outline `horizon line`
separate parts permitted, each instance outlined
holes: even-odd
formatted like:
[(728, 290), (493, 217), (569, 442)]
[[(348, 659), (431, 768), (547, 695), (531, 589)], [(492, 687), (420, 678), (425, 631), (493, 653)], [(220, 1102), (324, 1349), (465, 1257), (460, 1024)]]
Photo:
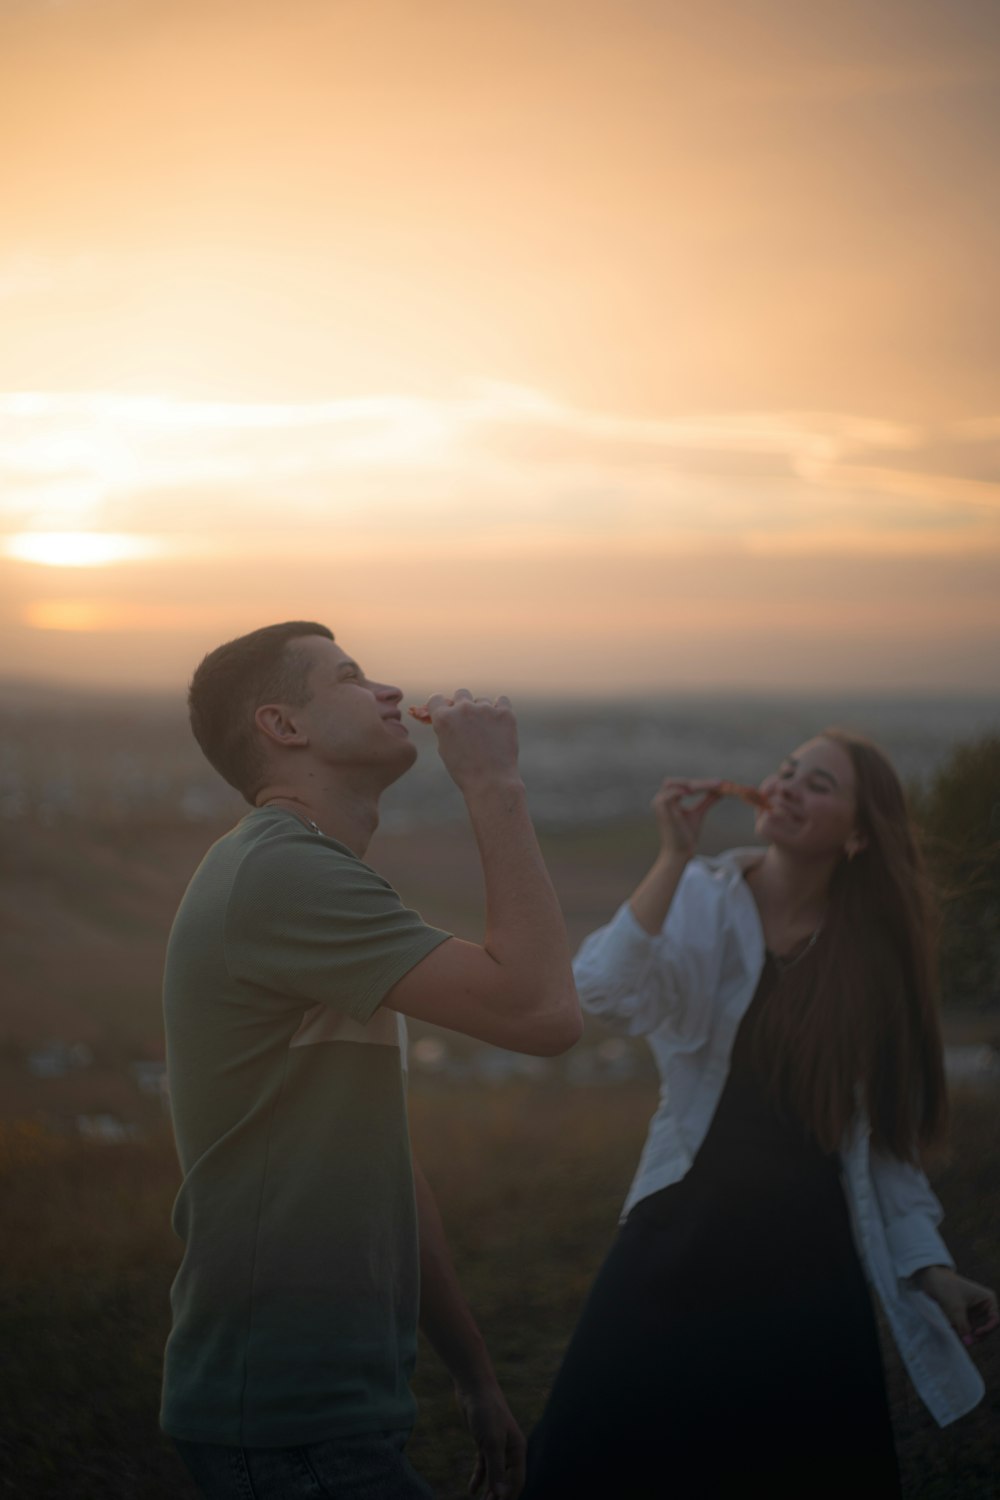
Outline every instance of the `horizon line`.
[[(1000, 689), (956, 687), (952, 685), (892, 686), (837, 684), (826, 685), (796, 684), (781, 686), (721, 682), (699, 686), (649, 683), (615, 691), (592, 692), (537, 688), (495, 688), (496, 692), (511, 692), (523, 703), (534, 707), (548, 703), (568, 704), (635, 703), (653, 695), (659, 698), (668, 695), (676, 699), (701, 700), (712, 696), (734, 700), (788, 700), (849, 698), (859, 700), (960, 702), (993, 705), (1000, 720)], [(22, 690), (50, 695), (65, 694), (82, 697), (167, 701), (186, 698), (188, 681), (154, 686), (139, 683), (79, 682), (47, 675), (29, 676), (7, 673), (0, 675), (0, 697)], [(441, 688), (424, 685), (403, 695), (418, 698), (422, 692), (441, 692)]]

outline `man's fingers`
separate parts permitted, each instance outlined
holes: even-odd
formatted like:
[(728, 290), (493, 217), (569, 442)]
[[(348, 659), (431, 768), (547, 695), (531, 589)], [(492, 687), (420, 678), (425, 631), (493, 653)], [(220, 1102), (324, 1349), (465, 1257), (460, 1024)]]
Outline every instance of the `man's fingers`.
[(470, 1496), (477, 1496), (483, 1484), (486, 1472), (482, 1450), (477, 1453), (475, 1466), (468, 1485), (468, 1492)]
[(526, 1470), (526, 1459), (527, 1445), (522, 1432), (518, 1428), (515, 1433), (511, 1435), (508, 1445), (508, 1460), (507, 1465), (510, 1482), (510, 1493), (512, 1497), (519, 1496), (525, 1484)]
[[(475, 696), (467, 689), (459, 688), (451, 698), (440, 693), (433, 694), (423, 706), (410, 706), (409, 713), (421, 722), (429, 723), (432, 719), (432, 715), (439, 710), (456, 706), (457, 704), (469, 702), (490, 707), (494, 707), (494, 700), (485, 696)], [(509, 706), (509, 700), (497, 700), (496, 706)]]
[(467, 688), (458, 688), (451, 697), (439, 693), (433, 694), (422, 707), (410, 709), (417, 717), (422, 716), (425, 711), (431, 712), (444, 707), (451, 707), (460, 702), (471, 702), (509, 711), (512, 707), (510, 698), (506, 695), (500, 695), (494, 699), (487, 695), (475, 695)]
[(453, 702), (457, 703), (461, 701), (471, 701), (478, 705), (500, 709), (511, 709), (510, 699), (502, 695), (495, 699), (489, 695), (481, 694), (475, 695), (465, 688), (456, 690)]
[(487, 1497), (496, 1497), (496, 1500), (507, 1500), (512, 1493), (508, 1482), (505, 1447), (501, 1442), (500, 1446), (490, 1445), (486, 1455)]

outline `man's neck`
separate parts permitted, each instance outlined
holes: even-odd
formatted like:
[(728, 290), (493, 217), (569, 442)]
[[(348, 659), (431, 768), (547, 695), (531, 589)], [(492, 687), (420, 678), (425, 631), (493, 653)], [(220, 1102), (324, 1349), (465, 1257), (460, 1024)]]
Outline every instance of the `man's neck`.
[(257, 798), (256, 805), (279, 807), (297, 816), (305, 824), (343, 844), (359, 857), (363, 857), (379, 822), (377, 793), (314, 785), (305, 788), (293, 785), (276, 784), (262, 789)]

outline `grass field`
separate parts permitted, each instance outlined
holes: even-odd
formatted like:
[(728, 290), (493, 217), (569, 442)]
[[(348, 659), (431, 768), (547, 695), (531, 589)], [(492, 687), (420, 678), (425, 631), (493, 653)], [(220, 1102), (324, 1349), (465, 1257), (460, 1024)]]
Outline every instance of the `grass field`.
[[(7, 1124), (0, 1137), (0, 1494), (40, 1500), (182, 1500), (194, 1494), (156, 1423), (160, 1361), (167, 1324), (167, 1292), (180, 1249), (167, 1224), (178, 1173), (167, 1134), (142, 1143), (107, 1146), (48, 1136), (35, 1125)], [(414, 1145), (439, 1196), (464, 1286), (483, 1327), (513, 1408), (526, 1429), (536, 1419), (579, 1307), (612, 1234), (653, 1098), (644, 1086), (580, 1089), (510, 1085), (475, 1092), (459, 1086), (416, 1092), (412, 1105)], [(907, 1496), (914, 1500), (992, 1500), (1000, 1491), (1000, 1344), (1000, 1340), (978, 1352), (990, 1393), (978, 1411), (943, 1432), (927, 1417), (890, 1353), (888, 1374)], [(996, 1283), (1000, 1216), (1000, 1121), (994, 1100), (964, 1096), (956, 1101), (952, 1149), (934, 1175), (946, 1208), (948, 1241), (968, 1274)], [(421, 1412), (410, 1452), (443, 1500), (463, 1494), (472, 1454), (454, 1410), (449, 1384), (430, 1351), (423, 1351), (417, 1381)]]
[[(182, 824), (31, 826), (12, 824), (0, 849), (0, 920), (5, 946), (5, 993), (0, 1040), (0, 1495), (36, 1500), (190, 1500), (194, 1493), (156, 1423), (168, 1290), (180, 1252), (168, 1223), (178, 1178), (173, 1146), (157, 1101), (144, 1100), (128, 1070), (129, 1059), (155, 1056), (162, 1040), (158, 987), (166, 934), (181, 891), (215, 830)], [(586, 1089), (555, 1082), (487, 1087), (433, 1080), (413, 1089), (413, 1141), (439, 1197), (465, 1288), (487, 1337), (510, 1401), (525, 1430), (536, 1420), (587, 1288), (610, 1242), (653, 1103), (651, 1084), (641, 1083)], [(908, 1500), (996, 1500), (1000, 1487), (1000, 1337), (978, 1354), (991, 1393), (978, 1411), (942, 1432), (927, 1417), (889, 1352), (888, 1375)], [(951, 1156), (937, 1168), (949, 1242), (967, 1274), (994, 1285), (1000, 1280), (1000, 1116), (994, 1096), (958, 1099)], [(432, 860), (423, 834), (379, 834), (370, 857), (427, 920), (474, 939), (482, 932), (481, 878), (469, 830), (447, 827), (435, 835)], [(642, 872), (652, 850), (647, 825), (550, 833), (545, 850), (574, 942), (608, 917)], [(443, 1500), (463, 1494), (473, 1458), (444, 1373), (425, 1349), (415, 1382), (422, 1412), (410, 1451)], [(95, 1063), (81, 1073), (40, 1081), (25, 1068), (26, 1049), (54, 1038), (88, 1043)], [(146, 1139), (121, 1145), (91, 1144), (72, 1135), (74, 1118), (85, 1111), (106, 1111), (143, 1129)], [(985, 1041), (996, 1036), (995, 1015), (946, 1021), (954, 1041)], [(718, 829), (719, 842), (740, 841), (740, 829)]]

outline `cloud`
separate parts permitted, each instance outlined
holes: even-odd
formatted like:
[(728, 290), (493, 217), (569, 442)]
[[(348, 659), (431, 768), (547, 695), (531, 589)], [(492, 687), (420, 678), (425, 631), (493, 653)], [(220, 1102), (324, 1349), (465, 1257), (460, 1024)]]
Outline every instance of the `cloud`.
[[(358, 546), (376, 539), (400, 545), (513, 541), (526, 550), (551, 544), (590, 548), (668, 539), (690, 549), (724, 544), (780, 552), (817, 548), (904, 553), (1000, 546), (1000, 484), (981, 477), (983, 448), (1000, 431), (1000, 419), (986, 418), (925, 432), (918, 426), (851, 413), (815, 411), (707, 412), (648, 419), (571, 405), (535, 389), (485, 382), (448, 397), (431, 398), (395, 393), (306, 402), (201, 401), (113, 393), (9, 393), (0, 397), (0, 478), (3, 526), (10, 532), (107, 530), (174, 534), (173, 553), (187, 536), (194, 550), (258, 551), (301, 543), (302, 535)], [(949, 471), (927, 466), (947, 453)]]
[(78, 568), (110, 565), (134, 561), (154, 554), (158, 549), (150, 538), (106, 531), (81, 533), (59, 531), (38, 533), (20, 532), (6, 538), (2, 550), (14, 560), (50, 566)]

